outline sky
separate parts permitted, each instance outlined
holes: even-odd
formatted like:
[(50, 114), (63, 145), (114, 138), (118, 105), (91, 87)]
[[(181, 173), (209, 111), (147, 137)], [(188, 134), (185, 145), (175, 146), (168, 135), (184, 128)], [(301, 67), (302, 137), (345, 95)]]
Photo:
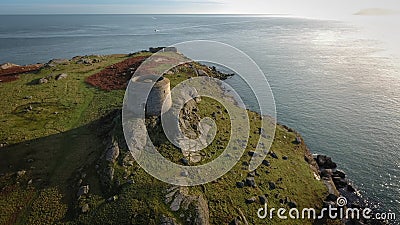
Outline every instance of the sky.
[(395, 11), (400, 11), (400, 3), (396, 0), (293, 0), (88, 0), (84, 1), (80, 0), (1, 0), (0, 5), (0, 14), (84, 14), (89, 13), (104, 14), (186, 14), (198, 13), (200, 14), (287, 14), (297, 16), (301, 16), (326, 18), (351, 15), (365, 9), (374, 8), (385, 9)]

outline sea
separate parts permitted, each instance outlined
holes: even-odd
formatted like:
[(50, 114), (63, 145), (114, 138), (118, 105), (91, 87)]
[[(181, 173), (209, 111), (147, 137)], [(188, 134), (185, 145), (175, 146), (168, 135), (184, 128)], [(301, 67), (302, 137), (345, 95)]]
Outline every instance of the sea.
[[(0, 63), (10, 62), (22, 65), (48, 61), (54, 58), (70, 58), (78, 55), (130, 53), (158, 46), (167, 46), (186, 41), (205, 40), (222, 42), (233, 46), (241, 50), (253, 59), (264, 73), (271, 87), (275, 99), (278, 122), (293, 128), (301, 133), (312, 152), (331, 156), (346, 173), (355, 185), (368, 200), (385, 212), (395, 212), (400, 218), (400, 60), (378, 36), (369, 35), (358, 19), (354, 21), (328, 20), (272, 15), (259, 16), (243, 15), (124, 15), (12, 15), (0, 17)], [(244, 97), (250, 90), (238, 84), (238, 80), (235, 76), (227, 80)], [(249, 108), (255, 107), (250, 99), (248, 103)]]

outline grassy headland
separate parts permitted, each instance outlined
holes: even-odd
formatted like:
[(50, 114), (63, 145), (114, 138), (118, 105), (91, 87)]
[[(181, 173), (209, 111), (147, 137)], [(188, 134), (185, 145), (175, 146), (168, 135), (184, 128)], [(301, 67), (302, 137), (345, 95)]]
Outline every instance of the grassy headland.
[[(206, 220), (211, 224), (227, 224), (239, 217), (243, 224), (245, 219), (249, 224), (312, 224), (311, 220), (300, 220), (258, 219), (257, 209), (261, 207), (259, 196), (266, 196), (269, 207), (279, 207), (290, 208), (289, 201), (299, 207), (310, 207), (321, 208), (328, 191), (323, 183), (315, 179), (314, 171), (304, 159), (309, 153), (305, 144), (293, 141), (300, 135), (279, 125), (271, 149), (277, 157), (267, 156), (267, 163), (260, 166), (254, 174), (247, 170), (250, 159), (249, 152), (255, 148), (259, 133), (260, 115), (254, 112), (248, 112), (251, 125), (251, 138), (239, 163), (228, 173), (214, 182), (199, 186), (187, 188), (177, 188), (157, 180), (145, 172), (130, 157), (124, 141), (121, 124), (120, 112), (125, 90), (102, 90), (84, 82), (87, 78), (109, 66), (132, 57), (147, 55), (150, 53), (141, 53), (133, 56), (123, 55), (97, 56), (85, 57), (91, 60), (96, 59), (94, 63), (80, 63), (78, 58), (66, 62), (45, 67), (36, 73), (21, 75), (19, 80), (0, 84), (0, 91), (3, 101), (0, 107), (0, 142), (3, 146), (0, 150), (0, 224), (161, 224), (161, 221), (174, 221), (180, 224), (204, 224)], [(211, 159), (220, 153), (229, 136), (229, 120), (220, 119), (229, 117), (217, 102), (207, 98), (198, 103), (199, 116), (203, 117), (221, 111), (216, 117), (219, 132), (214, 141), (203, 154)], [(169, 142), (164, 141), (157, 146), (160, 152), (179, 164), (182, 157), (181, 152)], [(183, 69), (167, 76), (171, 81), (172, 87), (195, 74)], [(119, 150), (119, 154), (116, 160), (110, 162), (103, 159), (110, 144), (115, 143)], [(254, 176), (256, 187), (239, 185), (249, 176)], [(153, 135), (160, 135), (160, 128), (157, 124), (151, 127)], [(172, 206), (178, 197), (183, 199), (177, 210)], [(56, 75), (65, 73), (69, 75), (65, 79), (55, 80)], [(47, 83), (38, 84), (40, 79), (45, 77), (49, 78)], [(86, 185), (90, 186), (87, 191), (81, 189)]]

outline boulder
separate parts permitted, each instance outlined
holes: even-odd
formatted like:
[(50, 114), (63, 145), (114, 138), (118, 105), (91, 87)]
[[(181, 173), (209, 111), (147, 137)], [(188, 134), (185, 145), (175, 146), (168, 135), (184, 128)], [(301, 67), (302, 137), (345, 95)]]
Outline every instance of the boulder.
[(332, 177), (333, 173), (331, 169), (322, 169), (320, 173), (321, 175), (321, 177), (325, 177), (328, 178)]
[(38, 80), (38, 84), (43, 84), (48, 83), (49, 80), (46, 78), (42, 78)]
[(256, 155), (257, 154), (253, 151), (249, 151), (248, 154), (248, 155), (252, 157)]
[(289, 207), (290, 208), (297, 208), (297, 203), (294, 201), (288, 201), (287, 204)]
[(276, 153), (272, 152), (270, 152), (269, 155), (273, 158), (278, 159), (278, 157)]
[(352, 185), (348, 184), (347, 187), (347, 191), (351, 192), (355, 192), (356, 190)]
[(68, 77), (68, 75), (64, 73), (57, 75), (55, 79), (58, 80), (64, 79)]
[(237, 182), (236, 185), (238, 188), (243, 188), (245, 186), (244, 182)]
[(180, 190), (176, 193), (175, 197), (170, 206), (171, 211), (174, 211), (175, 212), (179, 210), (182, 202), (183, 202), (183, 201), (185, 197), (184, 192), (183, 194), (182, 190)]
[(256, 202), (257, 200), (257, 199), (255, 196), (247, 199), (246, 199), (245, 203), (246, 201), (246, 204), (250, 204)]
[(198, 77), (199, 76), (208, 76), (208, 73), (203, 70), (197, 70)]
[(256, 185), (254, 177), (247, 177), (245, 182), (247, 186), (252, 187), (256, 187)]
[(180, 161), (186, 166), (190, 165), (189, 164), (189, 160), (185, 158), (181, 158), (182, 159)]
[(248, 177), (255, 177), (256, 175), (256, 171), (252, 171), (248, 173)]
[(331, 174), (335, 177), (346, 178), (346, 176), (345, 172), (344, 172), (341, 170), (337, 170)]
[(58, 65), (67, 65), (69, 64), (69, 60), (67, 59), (54, 59), (50, 60), (48, 63), (47, 62), (45, 66), (48, 67), (54, 67)]
[(265, 195), (261, 195), (260, 197), (259, 195), (259, 200), (261, 204), (266, 204), (267, 202), (267, 197)]
[(266, 166), (270, 166), (271, 165), (269, 161), (268, 160), (264, 160), (263, 159), (262, 164)]
[(273, 181), (269, 181), (268, 183), (270, 191), (271, 190), (272, 190), (276, 189), (276, 185)]
[(347, 180), (344, 178), (337, 177), (333, 177), (332, 179), (334, 183), (337, 188), (343, 188), (347, 186)]
[(94, 63), (91, 59), (87, 58), (83, 58), (79, 59), (76, 63), (78, 64), (91, 65), (93, 64), (91, 63)]
[(107, 149), (105, 157), (107, 161), (114, 163), (118, 157), (120, 153), (120, 150), (117, 142), (115, 141), (113, 141), (111, 145)]
[(337, 166), (336, 163), (333, 162), (331, 158), (324, 155), (318, 155), (316, 159), (317, 163), (320, 168), (331, 169), (336, 169)]

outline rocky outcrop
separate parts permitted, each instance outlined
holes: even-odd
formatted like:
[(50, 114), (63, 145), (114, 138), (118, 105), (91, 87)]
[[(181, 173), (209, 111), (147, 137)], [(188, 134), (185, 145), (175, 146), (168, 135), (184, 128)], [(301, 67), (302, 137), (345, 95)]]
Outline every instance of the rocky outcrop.
[(188, 187), (183, 187), (173, 186), (166, 191), (165, 199), (165, 203), (170, 205), (170, 210), (173, 212), (181, 212), (181, 218), (185, 219), (188, 224), (203, 225), (209, 225), (209, 212), (207, 200), (205, 199), (203, 195), (190, 195)]
[(14, 67), (20, 66), (12, 63), (7, 62), (9, 63), (5, 63), (0, 65), (0, 69), (4, 70), (7, 69)]
[(105, 155), (105, 159), (109, 162), (114, 163), (118, 157), (120, 153), (120, 150), (118, 144), (115, 140), (112, 140), (107, 149)]
[[(353, 185), (349, 179), (347, 179), (347, 176), (344, 171), (337, 169), (337, 164), (332, 161), (331, 157), (323, 155), (315, 155), (314, 160), (318, 163), (319, 169), (319, 173), (324, 182), (328, 189), (328, 193), (329, 193), (324, 202), (324, 206), (335, 205), (338, 198), (341, 197), (345, 197), (347, 201), (345, 207), (358, 208), (367, 208), (374, 209), (374, 207), (371, 207), (366, 199), (362, 197), (357, 189)], [(387, 222), (382, 220), (369, 220), (361, 218), (359, 219), (349, 219), (346, 224), (387, 224)]]
[(45, 67), (56, 67), (58, 65), (67, 65), (71, 62), (67, 59), (54, 59), (50, 60), (47, 64), (46, 62)]
[(55, 79), (56, 80), (66, 79), (68, 76), (68, 74), (63, 73), (58, 75), (57, 75)]
[(208, 204), (204, 197), (201, 195), (197, 198), (195, 206), (195, 213), (196, 215), (194, 220), (194, 224), (197, 225), (208, 225), (209, 223), (209, 213)]

